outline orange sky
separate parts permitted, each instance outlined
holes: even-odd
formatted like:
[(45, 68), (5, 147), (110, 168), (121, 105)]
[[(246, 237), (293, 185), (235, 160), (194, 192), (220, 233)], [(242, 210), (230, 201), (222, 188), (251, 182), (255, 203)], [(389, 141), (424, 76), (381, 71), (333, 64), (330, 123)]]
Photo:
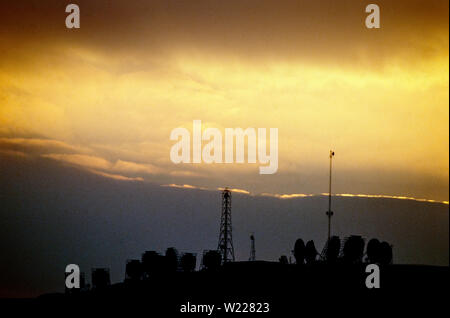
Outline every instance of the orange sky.
[[(209, 188), (228, 186), (256, 193), (286, 194), (327, 192), (328, 152), (331, 147), (336, 151), (334, 192), (341, 193), (404, 196), (448, 201), (449, 108), (448, 1), (377, 1), (381, 9), (381, 30), (369, 30), (364, 27), (365, 3), (358, 1), (250, 1), (77, 1), (81, 10), (81, 27), (78, 31), (65, 29), (65, 4), (52, 0), (0, 5), (0, 151), (10, 156), (39, 157), (81, 167), (97, 174), (126, 181), (151, 182), (162, 184), (186, 184)], [(200, 119), (205, 127), (227, 128), (274, 127), (279, 129), (279, 168), (275, 175), (259, 176), (258, 164), (208, 165), (174, 165), (169, 159), (171, 130), (177, 127), (192, 129), (192, 120)]]

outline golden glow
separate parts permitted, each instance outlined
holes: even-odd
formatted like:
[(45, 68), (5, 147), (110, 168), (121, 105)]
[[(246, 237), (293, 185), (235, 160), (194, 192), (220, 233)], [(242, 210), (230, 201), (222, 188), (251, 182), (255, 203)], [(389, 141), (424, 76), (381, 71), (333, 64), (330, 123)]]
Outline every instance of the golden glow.
[[(11, 36), (5, 38), (0, 59), (0, 149), (10, 155), (33, 155), (83, 168), (105, 176), (134, 180), (145, 180), (170, 185), (196, 183), (202, 188), (219, 188), (225, 184), (237, 189), (246, 188), (255, 193), (299, 192), (318, 193), (327, 188), (328, 151), (335, 148), (336, 190), (345, 193), (386, 193), (388, 198), (425, 197), (443, 202), (448, 202), (449, 154), (449, 94), (448, 25), (425, 21), (412, 25), (399, 17), (379, 33), (368, 33), (358, 24), (342, 24), (342, 15), (337, 13), (335, 18), (345, 30), (337, 31), (332, 22), (325, 25), (308, 25), (305, 19), (294, 17), (303, 28), (289, 29), (291, 7), (287, 6), (284, 18), (277, 21), (281, 31), (263, 29), (267, 37), (262, 39), (258, 28), (267, 12), (258, 12), (258, 27), (244, 19), (236, 21), (237, 25), (209, 29), (206, 25), (186, 23), (186, 33), (157, 28), (162, 35), (153, 34), (155, 28), (141, 25), (123, 26), (112, 45), (101, 36), (110, 34), (99, 26), (99, 42), (94, 44), (95, 34), (82, 33), (80, 42), (66, 32), (40, 43), (24, 31), (20, 41)], [(203, 128), (279, 128), (279, 166), (277, 174), (266, 179), (258, 175), (257, 165), (174, 165), (169, 158), (171, 129), (182, 126), (191, 130), (194, 119), (201, 119)], [(217, 40), (227, 34), (227, 27), (237, 28), (242, 36), (229, 37), (231, 49)], [(309, 194), (283, 194), (280, 198), (301, 197)], [(406, 18), (421, 16), (419, 12), (404, 12)], [(340, 42), (331, 41), (337, 33), (346, 37)], [(196, 34), (186, 42), (184, 37), (190, 30)], [(358, 14), (360, 7), (351, 7), (352, 12)], [(178, 13), (165, 12), (167, 19)], [(154, 10), (155, 23), (161, 20)], [(125, 46), (120, 40), (131, 38)]]

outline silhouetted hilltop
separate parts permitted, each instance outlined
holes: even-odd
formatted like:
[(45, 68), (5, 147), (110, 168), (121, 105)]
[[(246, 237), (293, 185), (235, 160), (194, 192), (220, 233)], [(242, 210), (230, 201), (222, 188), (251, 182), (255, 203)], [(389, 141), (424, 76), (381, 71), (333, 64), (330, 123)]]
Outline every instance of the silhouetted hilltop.
[(321, 311), (322, 314), (360, 316), (360, 308), (370, 308), (371, 315), (384, 315), (388, 311), (394, 313), (412, 314), (419, 309), (427, 309), (425, 304), (435, 304), (435, 308), (443, 308), (448, 290), (448, 267), (401, 265), (386, 265), (381, 267), (381, 289), (368, 289), (363, 285), (366, 275), (364, 270), (365, 264), (354, 265), (317, 263), (313, 265), (284, 264), (279, 262), (255, 261), (251, 262), (233, 262), (217, 269), (194, 272), (183, 272), (161, 273), (144, 280), (135, 281), (131, 280), (84, 292), (65, 294), (50, 294), (39, 297), (35, 302), (41, 306), (51, 306), (74, 307), (79, 310), (97, 310), (103, 313), (125, 308), (127, 311), (142, 310), (155, 314), (172, 315), (180, 314), (180, 307), (189, 304), (210, 304), (216, 307), (215, 317), (225, 315), (223, 303), (243, 302), (266, 303), (270, 305), (270, 316)]

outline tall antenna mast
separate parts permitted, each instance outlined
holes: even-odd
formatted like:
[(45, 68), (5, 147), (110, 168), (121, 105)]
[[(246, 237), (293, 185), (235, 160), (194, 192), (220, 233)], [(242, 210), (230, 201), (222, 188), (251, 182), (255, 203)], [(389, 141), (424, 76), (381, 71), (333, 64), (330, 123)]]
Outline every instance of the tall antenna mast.
[(231, 191), (226, 188), (222, 192), (222, 209), (218, 249), (222, 257), (222, 262), (225, 263), (235, 260), (234, 254), (234, 250), (232, 238), (232, 233), (231, 210)]
[(332, 192), (331, 194), (332, 176), (332, 160), (335, 154), (334, 151), (330, 150), (329, 159), (330, 157), (329, 178), (329, 191), (328, 210), (326, 213), (326, 214), (328, 217), (328, 242), (329, 242), (331, 235), (331, 218), (333, 215), (334, 214), (331, 209), (331, 200)]
[(255, 239), (253, 233), (250, 237), (251, 243), (251, 248), (249, 261), (255, 261), (256, 259), (255, 241)]

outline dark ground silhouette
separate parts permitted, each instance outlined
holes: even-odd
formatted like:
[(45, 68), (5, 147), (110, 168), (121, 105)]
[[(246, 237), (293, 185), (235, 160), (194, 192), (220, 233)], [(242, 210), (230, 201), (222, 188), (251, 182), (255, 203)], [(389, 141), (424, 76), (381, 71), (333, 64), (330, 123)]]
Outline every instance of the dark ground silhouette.
[[(414, 312), (416, 307), (433, 303), (437, 307), (442, 306), (448, 291), (448, 267), (403, 265), (392, 265), (392, 247), (387, 243), (372, 238), (365, 249), (365, 241), (359, 236), (349, 236), (341, 246), (341, 240), (335, 235), (325, 247), (321, 255), (316, 251), (313, 240), (305, 245), (300, 238), (295, 243), (293, 253), (297, 263), (290, 264), (286, 256), (280, 258), (279, 262), (254, 261), (221, 263), (220, 253), (214, 250), (205, 252), (200, 269), (195, 271), (195, 256), (189, 252), (179, 255), (175, 248), (168, 248), (164, 255), (151, 251), (144, 252), (141, 260), (127, 260), (124, 282), (110, 285), (108, 269), (92, 269), (92, 287), (88, 288), (83, 283), (82, 289), (66, 290), (66, 294), (47, 294), (39, 297), (34, 301), (41, 305), (115, 310), (113, 308), (145, 308), (152, 313), (173, 314), (180, 313), (180, 307), (184, 304), (214, 304), (218, 307), (225, 302), (261, 302), (270, 304), (270, 312), (264, 315), (300, 314), (312, 311), (327, 313), (338, 313), (348, 314), (357, 313), (358, 306), (364, 306), (373, 313), (385, 314), (385, 311), (396, 310), (403, 313)], [(365, 269), (369, 262), (378, 264), (380, 269), (380, 289), (368, 289), (365, 284), (367, 274)], [(221, 311), (216, 311), (213, 316), (230, 315)]]

